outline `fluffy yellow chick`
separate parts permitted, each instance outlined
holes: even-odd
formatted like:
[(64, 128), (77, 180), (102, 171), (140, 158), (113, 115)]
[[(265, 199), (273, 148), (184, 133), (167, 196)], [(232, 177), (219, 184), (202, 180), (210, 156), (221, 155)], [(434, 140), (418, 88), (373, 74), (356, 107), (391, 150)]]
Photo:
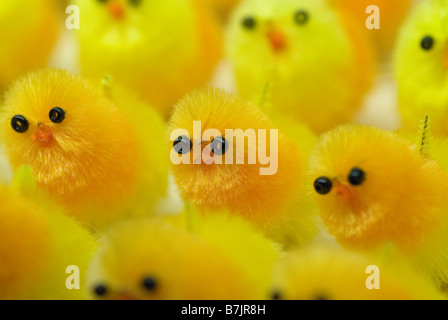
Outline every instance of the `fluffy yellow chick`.
[(372, 51), (366, 38), (355, 28), (351, 27), (351, 22), (338, 14), (322, 0), (245, 0), (234, 12), (228, 32), (227, 51), (234, 68), (238, 92), (253, 102), (267, 83), (271, 83), (272, 112), (279, 112), (304, 122), (318, 133), (328, 130), (338, 124), (351, 121), (372, 81), (373, 63)]
[(25, 163), (31, 167), (38, 185), (51, 198), (68, 209), (76, 218), (99, 229), (119, 218), (127, 216), (131, 206), (136, 213), (147, 215), (148, 209), (164, 194), (167, 185), (168, 165), (163, 157), (165, 126), (158, 113), (121, 88), (109, 82), (104, 84), (104, 88), (97, 87), (68, 72), (54, 69), (49, 69), (33, 73), (15, 83), (6, 95), (1, 117), (1, 130), (5, 145), (6, 152), (14, 170)]
[[(173, 162), (172, 171), (182, 196), (201, 209), (224, 209), (253, 223), (268, 237), (280, 243), (291, 246), (305, 243), (313, 237), (316, 231), (316, 212), (314, 204), (306, 193), (306, 178), (307, 157), (315, 139), (314, 135), (303, 126), (284, 121), (280, 131), (259, 109), (237, 96), (218, 89), (208, 89), (193, 92), (182, 100), (175, 106), (169, 126), (169, 133), (172, 147), (171, 156)], [(269, 155), (270, 159), (264, 159), (264, 155)], [(277, 130), (278, 139), (273, 131)], [(295, 133), (289, 137), (286, 133)]]
[[(394, 48), (398, 32), (402, 24), (406, 18), (412, 6), (413, 0), (348, 0), (328, 0), (328, 2), (335, 6), (340, 11), (349, 15), (352, 19), (355, 27), (365, 31), (365, 35), (370, 39), (379, 53), (387, 55), (391, 53)], [(366, 21), (373, 12), (369, 11), (367, 14), (366, 9), (372, 5), (377, 6), (379, 10), (379, 17), (377, 20), (380, 24), (380, 29), (372, 29), (370, 30), (366, 28)]]
[(213, 215), (199, 223), (192, 231), (181, 227), (176, 227), (161, 220), (149, 219), (122, 222), (111, 229), (103, 239), (101, 248), (91, 263), (88, 276), (88, 286), (93, 298), (99, 299), (164, 300), (205, 300), (262, 299), (269, 286), (269, 279), (279, 254), (278, 248), (253, 230), (251, 226), (239, 219), (231, 218), (227, 215)]
[(12, 81), (29, 71), (46, 65), (57, 38), (58, 32), (59, 17), (56, 11), (54, 0), (1, 0), (0, 6), (0, 92), (6, 89)]
[[(369, 256), (333, 248), (318, 246), (290, 253), (286, 259), (281, 261), (274, 275), (274, 290), (271, 298), (290, 300), (423, 300), (446, 299), (428, 279), (417, 273), (403, 262), (389, 261), (381, 257)], [(379, 289), (371, 288), (372, 284), (378, 285)]]
[(209, 10), (198, 0), (108, 0), (104, 1), (76, 0), (82, 14), (82, 26), (78, 31), (80, 47), (80, 59), (83, 75), (94, 78), (101, 77), (107, 72), (122, 83), (135, 90), (147, 101), (165, 116), (169, 114), (172, 105), (189, 91), (208, 82), (221, 55), (222, 40), (219, 25), (213, 18)]
[[(85, 286), (85, 281), (88, 264), (96, 248), (96, 242), (91, 235), (73, 220), (62, 213), (61, 209), (52, 204), (47, 198), (34, 194), (27, 194), (34, 187), (27, 185), (24, 192), (1, 184), (0, 189), (0, 232), (1, 236), (0, 247), (0, 299), (59, 299), (87, 299), (87, 292)], [(69, 290), (66, 285), (67, 278), (73, 273), (66, 273), (69, 266), (77, 266), (79, 271), (80, 288)], [(27, 178), (27, 184), (31, 184), (31, 179)]]
[(367, 126), (346, 125), (329, 132), (323, 136), (311, 160), (311, 172), (314, 180), (315, 197), (320, 209), (320, 214), (329, 232), (341, 243), (348, 246), (365, 250), (376, 250), (391, 243), (400, 253), (405, 255), (415, 262), (418, 267), (430, 273), (438, 284), (448, 283), (448, 239), (446, 235), (448, 230), (448, 204), (445, 190), (448, 186), (447, 173), (448, 165), (447, 142), (442, 141), (431, 146), (431, 152), (435, 157), (426, 155), (421, 146), (408, 141), (391, 132)]
[(448, 47), (447, 43), (448, 35), (448, 1), (440, 0), (438, 1), (422, 1), (416, 8), (402, 30), (395, 55), (395, 68), (398, 86), (399, 107), (402, 116), (403, 128), (413, 131), (417, 128), (419, 121), (427, 115), (432, 119), (432, 130), (435, 135), (448, 136), (446, 125), (448, 118)]

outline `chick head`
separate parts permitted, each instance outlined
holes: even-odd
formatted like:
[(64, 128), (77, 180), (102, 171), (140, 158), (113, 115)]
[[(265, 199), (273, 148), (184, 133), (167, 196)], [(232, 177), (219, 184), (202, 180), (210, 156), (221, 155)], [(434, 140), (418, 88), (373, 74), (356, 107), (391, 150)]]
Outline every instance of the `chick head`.
[(311, 159), (311, 173), (314, 180), (315, 197), (319, 207), (321, 216), (329, 232), (341, 242), (352, 246), (367, 247), (376, 246), (391, 241), (405, 250), (410, 250), (423, 242), (426, 236), (430, 236), (440, 221), (445, 203), (443, 191), (447, 183), (447, 177), (440, 164), (433, 159), (421, 155), (418, 148), (391, 132), (367, 126), (346, 125), (324, 134)]
[(88, 276), (88, 287), (93, 298), (99, 299), (126, 300), (179, 300), (212, 299), (229, 299), (247, 294), (246, 288), (250, 288), (236, 265), (229, 261), (221, 251), (203, 241), (200, 237), (169, 225), (148, 220), (124, 222), (112, 229), (103, 240), (102, 247), (92, 261)]
[[(113, 103), (107, 99), (95, 88), (79, 77), (62, 70), (48, 69), (32, 73), (15, 83), (6, 95), (1, 115), (2, 133), (8, 157), (14, 169), (26, 164), (32, 168), (36, 182), (45, 188), (51, 196), (67, 197), (73, 199), (73, 206), (84, 195), (92, 201), (108, 198), (108, 191), (127, 194), (126, 187), (111, 186), (111, 190), (105, 190), (104, 183), (108, 183), (116, 176), (128, 176), (132, 182), (136, 170), (134, 163), (136, 153), (132, 130)], [(117, 157), (123, 159), (129, 165), (115, 166)], [(123, 188), (120, 192), (113, 188)], [(75, 192), (79, 193), (73, 198)]]

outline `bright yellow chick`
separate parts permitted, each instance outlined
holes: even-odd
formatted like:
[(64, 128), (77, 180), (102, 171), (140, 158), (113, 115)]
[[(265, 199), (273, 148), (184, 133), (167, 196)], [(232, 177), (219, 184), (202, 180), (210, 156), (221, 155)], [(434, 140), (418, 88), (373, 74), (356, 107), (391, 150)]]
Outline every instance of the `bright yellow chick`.
[[(87, 299), (87, 292), (85, 286), (85, 281), (88, 264), (96, 248), (96, 242), (91, 235), (73, 220), (62, 213), (61, 209), (52, 204), (47, 198), (37, 195), (32, 195), (1, 184), (0, 189), (0, 240), (0, 300), (9, 299), (39, 299)], [(67, 278), (73, 273), (66, 273), (68, 266), (78, 266), (80, 279), (80, 289), (68, 289), (66, 285)]]
[(111, 228), (102, 241), (102, 246), (93, 260), (88, 273), (88, 285), (92, 298), (100, 299), (151, 300), (216, 300), (263, 299), (265, 291), (269, 288), (269, 279), (279, 255), (278, 248), (253, 230), (251, 226), (239, 219), (231, 218), (227, 215), (214, 215), (200, 222), (199, 227), (193, 231), (171, 225), (160, 220), (147, 219), (123, 222)]
[(402, 117), (403, 127), (413, 132), (417, 127), (419, 121), (427, 115), (432, 119), (432, 130), (435, 135), (448, 136), (448, 130), (446, 124), (448, 117), (448, 16), (448, 1), (440, 0), (438, 1), (422, 1), (416, 8), (402, 30), (395, 56), (395, 69), (398, 86), (399, 107)]
[(341, 244), (365, 250), (376, 250), (390, 243), (401, 253), (413, 260), (419, 268), (431, 274), (438, 284), (448, 283), (448, 199), (445, 192), (448, 187), (448, 178), (446, 173), (448, 168), (448, 142), (432, 145), (433, 151), (436, 158), (426, 155), (421, 145), (412, 143), (391, 132), (367, 126), (346, 125), (329, 132), (323, 136), (311, 159), (311, 172), (314, 182), (316, 200), (320, 208), (320, 214), (328, 230)]
[[(328, 0), (328, 2), (335, 6), (340, 11), (349, 15), (353, 21), (353, 27), (357, 28), (360, 30), (365, 30), (365, 34), (372, 42), (380, 54), (388, 55), (393, 51), (397, 37), (398, 32), (402, 24), (406, 18), (412, 6), (413, 0), (407, 0)], [(372, 29), (370, 30), (366, 28), (366, 20), (370, 22), (369, 16), (371, 16), (374, 12), (365, 10), (372, 5), (377, 6), (379, 10), (379, 15), (377, 21), (380, 25), (380, 29)]]
[(197, 0), (107, 0), (103, 1), (77, 0), (73, 2), (78, 5), (82, 14), (82, 27), (78, 30), (80, 49), (80, 60), (83, 75), (95, 78), (102, 77), (106, 72), (122, 83), (138, 92), (142, 97), (165, 116), (169, 114), (172, 105), (189, 91), (208, 82), (211, 78), (215, 67), (221, 56), (222, 41), (218, 23), (207, 8)]
[(24, 164), (31, 166), (38, 185), (51, 198), (68, 209), (76, 218), (99, 229), (112, 222), (128, 215), (131, 206), (132, 211), (147, 216), (148, 210), (165, 192), (167, 185), (168, 165), (163, 157), (165, 126), (158, 113), (109, 80), (103, 84), (104, 88), (97, 87), (68, 72), (54, 69), (49, 69), (33, 73), (17, 82), (6, 95), (1, 117), (1, 129), (7, 154), (14, 170)]
[(0, 6), (0, 92), (6, 89), (12, 81), (35, 68), (44, 67), (47, 63), (58, 36), (59, 16), (56, 11), (55, 0), (1, 0)]
[[(273, 299), (296, 300), (425, 300), (446, 299), (428, 279), (417, 273), (408, 266), (402, 262), (388, 261), (383, 258), (359, 254), (334, 248), (319, 247), (310, 247), (300, 251), (290, 253), (286, 259), (281, 261), (274, 275), (274, 290), (271, 294)], [(378, 289), (372, 288), (374, 284), (380, 285)]]
[[(218, 89), (207, 89), (193, 92), (176, 105), (169, 126), (171, 146), (172, 171), (183, 198), (190, 201), (201, 209), (224, 209), (249, 221), (258, 227), (268, 237), (280, 243), (291, 246), (305, 243), (312, 238), (317, 230), (315, 206), (306, 193), (306, 178), (307, 158), (315, 139), (312, 133), (302, 125), (284, 122), (280, 131), (259, 109), (237, 96)], [(295, 133), (289, 137), (286, 133)]]
[(341, 123), (350, 122), (361, 105), (364, 96), (372, 81), (373, 58), (367, 39), (361, 35), (358, 29), (349, 27), (349, 21), (330, 8), (323, 0), (244, 0), (234, 13), (228, 30), (227, 51), (235, 72), (237, 88), (240, 94), (252, 101), (258, 102), (257, 98), (267, 83), (271, 84), (272, 113), (278, 112), (305, 122), (314, 132), (321, 133)]

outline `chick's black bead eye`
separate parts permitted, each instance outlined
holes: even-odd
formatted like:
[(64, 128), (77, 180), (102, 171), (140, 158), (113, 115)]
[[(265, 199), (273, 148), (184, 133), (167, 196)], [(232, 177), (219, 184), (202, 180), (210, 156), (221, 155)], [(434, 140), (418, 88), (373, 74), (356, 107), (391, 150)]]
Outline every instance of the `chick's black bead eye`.
[(271, 299), (274, 300), (281, 300), (282, 296), (280, 292), (280, 291), (275, 290), (275, 292), (274, 290), (271, 294)]
[(61, 123), (64, 121), (65, 117), (65, 112), (62, 108), (56, 107), (50, 110), (49, 116), (50, 120), (54, 123)]
[(321, 177), (317, 179), (316, 179), (314, 183), (314, 187), (317, 193), (324, 195), (328, 194), (331, 191), (332, 187), (332, 182), (329, 178), (325, 177)]
[(431, 50), (434, 45), (434, 39), (430, 36), (426, 36), (422, 39), (421, 43), (421, 47), (425, 50)]
[(27, 131), (29, 127), (29, 124), (26, 118), (20, 115), (17, 115), (13, 117), (11, 121), (11, 125), (14, 130), (19, 133), (23, 133)]
[(190, 139), (188, 137), (184, 136), (179, 136), (173, 143), (173, 147), (176, 152), (181, 155), (189, 153), (192, 148), (192, 143)]
[(94, 293), (98, 296), (102, 296), (106, 295), (107, 291), (107, 289), (105, 285), (97, 285), (94, 289)]
[(294, 15), (294, 21), (299, 25), (305, 25), (309, 20), (309, 15), (307, 11), (303, 10), (298, 10)]
[(211, 143), (211, 150), (214, 154), (218, 155), (222, 155), (225, 154), (229, 147), (225, 138), (221, 137), (217, 137), (213, 139)]
[(256, 22), (255, 18), (251, 17), (245, 17), (242, 22), (243, 27), (245, 27), (247, 29), (254, 29), (256, 26)]
[(364, 171), (358, 168), (353, 168), (349, 174), (348, 179), (348, 180), (352, 185), (357, 186), (361, 185), (365, 179), (365, 175)]
[(148, 291), (152, 291), (156, 289), (157, 287), (157, 282), (155, 278), (151, 277), (145, 277), (142, 283), (144, 289)]

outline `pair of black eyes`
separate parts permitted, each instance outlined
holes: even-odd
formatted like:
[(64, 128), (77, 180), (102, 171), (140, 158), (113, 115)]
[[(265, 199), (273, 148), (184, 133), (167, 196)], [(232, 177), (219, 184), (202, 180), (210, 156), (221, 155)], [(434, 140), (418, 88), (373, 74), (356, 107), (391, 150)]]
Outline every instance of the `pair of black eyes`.
[[(11, 125), (13, 129), (14, 130), (19, 133), (23, 133), (27, 131), (29, 128), (29, 123), (27, 119), (23, 116), (21, 115), (15, 115), (11, 120)], [(52, 109), (51, 109), (49, 113), (49, 117), (52, 122), (57, 124), (62, 123), (65, 119), (65, 112), (62, 108), (56, 107)]]
[[(157, 286), (157, 282), (155, 278), (151, 277), (145, 277), (142, 282), (141, 285), (144, 290), (152, 292), (152, 291), (156, 290)], [(108, 290), (106, 286), (102, 284), (98, 285), (94, 288), (94, 293), (98, 296), (105, 296), (108, 292)]]
[(422, 39), (421, 44), (422, 49), (426, 50), (428, 51), (432, 49), (435, 43), (435, 41), (433, 37), (429, 36), (426, 36)]
[[(305, 10), (297, 10), (299, 11), (295, 12), (293, 18), (295, 23), (299, 25), (306, 25), (309, 20), (309, 13)], [(242, 25), (247, 29), (253, 29), (257, 26), (257, 22), (255, 18), (251, 16), (246, 16), (242, 21)]]
[[(129, 3), (134, 6), (139, 6), (142, 2), (144, 0), (128, 0)], [(110, 0), (96, 0), (101, 3), (105, 3), (109, 1)]]
[[(176, 152), (181, 155), (187, 154), (191, 151), (192, 147), (192, 143), (190, 139), (188, 137), (184, 136), (180, 136), (173, 142), (173, 147)], [(221, 155), (225, 154), (229, 147), (227, 142), (225, 138), (221, 137), (216, 137), (210, 143), (212, 152), (217, 155)]]
[[(314, 183), (314, 187), (317, 193), (324, 195), (328, 194), (331, 190), (333, 185), (331, 179), (327, 177), (321, 177), (317, 179), (316, 179)], [(362, 170), (358, 168), (353, 168), (355, 169), (352, 169), (348, 176), (348, 182), (354, 186), (358, 186), (360, 185), (364, 182), (365, 178), (365, 172)]]

